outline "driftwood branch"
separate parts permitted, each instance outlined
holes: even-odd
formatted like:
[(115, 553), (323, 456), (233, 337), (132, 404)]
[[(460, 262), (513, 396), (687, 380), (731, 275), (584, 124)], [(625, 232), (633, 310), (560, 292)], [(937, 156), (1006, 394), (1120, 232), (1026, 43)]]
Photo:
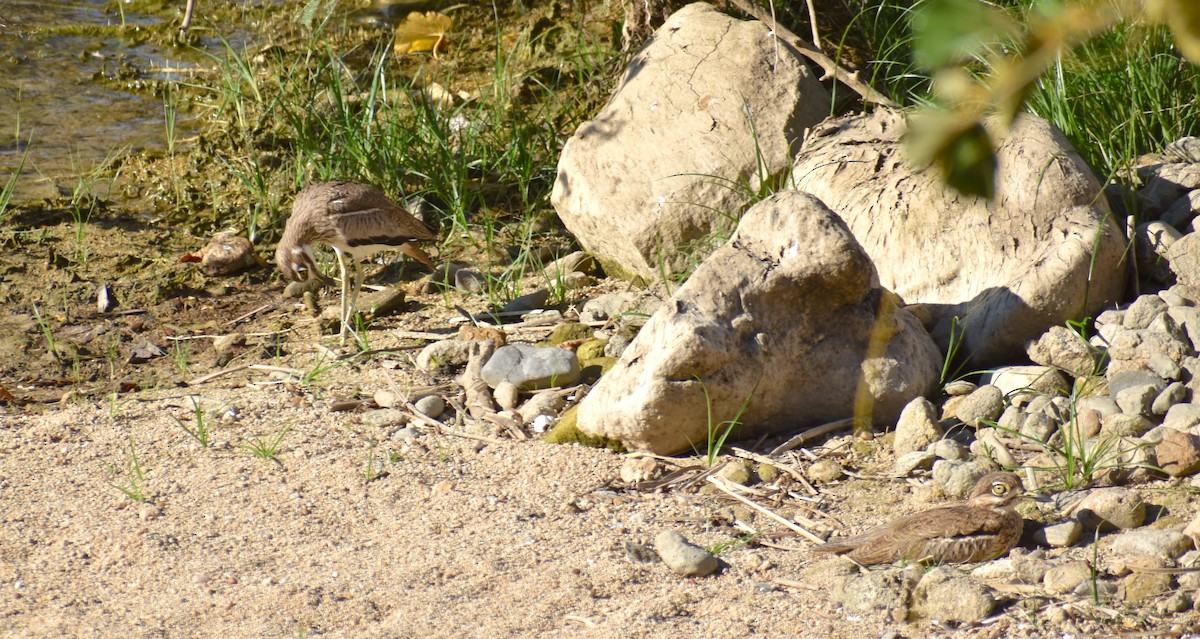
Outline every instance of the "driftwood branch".
[(751, 0), (728, 0), (729, 3), (771, 27), (775, 34), (797, 49), (799, 53), (820, 66), (826, 73), (825, 78), (835, 78), (859, 94), (864, 101), (890, 107), (898, 107), (896, 103), (861, 80), (856, 72), (848, 71), (814, 45), (803, 40), (793, 32), (778, 23), (764, 10)]

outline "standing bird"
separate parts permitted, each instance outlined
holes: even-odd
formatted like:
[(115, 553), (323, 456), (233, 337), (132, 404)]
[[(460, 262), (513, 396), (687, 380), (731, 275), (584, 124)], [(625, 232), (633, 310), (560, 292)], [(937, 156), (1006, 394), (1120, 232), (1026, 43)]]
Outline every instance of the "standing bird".
[[(432, 271), (435, 267), (429, 257), (412, 242), (422, 240), (433, 240), (437, 238), (429, 228), (372, 186), (343, 180), (312, 184), (295, 196), (292, 212), (276, 251), (276, 262), (287, 281), (301, 281), (316, 278), (330, 285), (330, 280), (319, 272), (313, 256), (312, 243), (319, 241), (329, 244), (337, 254), (341, 275), (341, 338), (344, 345), (351, 313), (354, 309), (362, 282), (361, 260), (380, 251), (401, 251), (426, 266)], [(345, 258), (346, 253), (350, 256), (354, 272), (354, 291), (348, 297)]]
[(878, 564), (895, 562), (901, 559), (932, 563), (962, 563), (987, 561), (1007, 553), (1019, 540), (1023, 529), (1023, 520), (1014, 507), (1024, 495), (1024, 487), (1019, 476), (1008, 472), (994, 472), (983, 476), (975, 485), (967, 501), (938, 507), (908, 516), (872, 529), (860, 535), (813, 547), (816, 552), (843, 554), (861, 564)]

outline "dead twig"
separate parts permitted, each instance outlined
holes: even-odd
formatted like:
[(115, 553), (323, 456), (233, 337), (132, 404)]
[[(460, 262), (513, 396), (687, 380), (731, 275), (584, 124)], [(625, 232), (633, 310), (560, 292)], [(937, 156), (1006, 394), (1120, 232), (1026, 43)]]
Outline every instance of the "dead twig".
[(192, 386), (204, 383), (220, 377), (244, 370), (251, 370), (263, 372), (277, 372), (284, 373), (295, 376), (301, 376), (306, 372), (302, 370), (286, 367), (256, 364), (244, 364), (205, 375), (186, 382), (186, 385)]
[(854, 423), (855, 419), (851, 417), (838, 420), (806, 430), (794, 436), (768, 453), (768, 457), (772, 457), (800, 446), (809, 440), (852, 426)]

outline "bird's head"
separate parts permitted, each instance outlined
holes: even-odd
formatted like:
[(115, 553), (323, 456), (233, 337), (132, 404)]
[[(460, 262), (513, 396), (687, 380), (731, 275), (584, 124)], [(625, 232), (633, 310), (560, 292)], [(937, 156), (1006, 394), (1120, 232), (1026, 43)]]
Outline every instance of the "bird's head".
[(1008, 506), (1015, 503), (1025, 496), (1024, 486), (1021, 480), (1017, 475), (1007, 472), (997, 472), (987, 474), (976, 482), (968, 501), (972, 505), (993, 508)]
[(277, 247), (276, 262), (285, 279), (289, 281), (301, 282), (316, 278), (329, 285), (329, 280), (320, 271), (317, 267), (311, 250), (307, 245), (297, 246), (282, 243)]

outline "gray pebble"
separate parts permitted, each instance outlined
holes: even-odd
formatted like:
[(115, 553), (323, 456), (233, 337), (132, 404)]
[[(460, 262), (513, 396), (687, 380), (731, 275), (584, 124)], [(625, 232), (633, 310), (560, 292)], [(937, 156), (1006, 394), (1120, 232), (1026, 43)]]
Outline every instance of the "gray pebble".
[(931, 443), (941, 439), (943, 432), (937, 420), (937, 409), (932, 403), (921, 396), (907, 403), (897, 422), (893, 444), (893, 450), (897, 457), (902, 456), (911, 452), (925, 450)]
[(897, 457), (894, 468), (897, 475), (902, 476), (906, 476), (917, 470), (926, 470), (930, 469), (937, 458), (935, 454), (925, 451), (914, 451)]
[(1043, 585), (1048, 593), (1055, 594), (1062, 594), (1074, 591), (1079, 585), (1090, 581), (1093, 573), (1091, 565), (1086, 560), (1076, 560), (1062, 563), (1052, 567), (1044, 574)]
[(1076, 516), (1086, 529), (1112, 530), (1117, 529), (1128, 530), (1143, 525), (1146, 515), (1146, 507), (1140, 496), (1134, 491), (1119, 486), (1094, 490), (1080, 501), (1076, 510)]
[(445, 411), (445, 400), (438, 395), (428, 395), (421, 398), (414, 402), (414, 406), (418, 411), (431, 418), (437, 418)]
[(952, 439), (940, 439), (929, 446), (928, 451), (937, 457), (941, 459), (953, 461), (965, 461), (969, 456), (969, 450), (962, 444)]
[(1171, 530), (1163, 530), (1148, 528), (1133, 529), (1106, 538), (1105, 545), (1110, 552), (1119, 555), (1155, 556), (1174, 559), (1193, 549), (1193, 541), (1182, 532)]
[(942, 487), (946, 495), (953, 499), (965, 499), (980, 477), (994, 470), (990, 465), (979, 462), (958, 462), (946, 460), (938, 460), (933, 464), (932, 476), (935, 483)]
[(687, 576), (704, 576), (710, 574), (718, 568), (718, 560), (702, 548), (690, 543), (684, 536), (674, 531), (663, 531), (655, 537), (654, 547), (662, 560), (676, 574)]
[(500, 346), (482, 368), (481, 375), (492, 389), (505, 380), (516, 385), (524, 390), (532, 390), (546, 388), (553, 386), (569, 386), (575, 384), (580, 376), (580, 366), (575, 353), (569, 350), (558, 348), (540, 348), (525, 344)]
[(458, 339), (447, 339), (429, 344), (419, 353), (416, 359), (416, 364), (421, 370), (430, 371), (437, 369), (464, 365), (468, 362), (470, 355), (470, 341)]
[(1188, 391), (1185, 385), (1181, 382), (1176, 381), (1171, 383), (1160, 393), (1156, 396), (1151, 405), (1151, 412), (1155, 415), (1162, 416), (1166, 414), (1171, 406), (1184, 402), (1188, 395)]
[(550, 291), (543, 288), (513, 299), (502, 307), (501, 311), (508, 313), (521, 313), (540, 309), (544, 307), (550, 296)]
[(408, 423), (409, 419), (405, 413), (395, 409), (384, 408), (363, 413), (360, 419), (365, 426), (376, 427), (382, 427)]
[(954, 415), (965, 424), (977, 428), (985, 421), (993, 421), (998, 418), (1004, 407), (1003, 393), (1000, 388), (989, 384), (980, 387), (969, 395), (965, 396), (957, 406)]
[(1081, 536), (1083, 528), (1077, 519), (1068, 519), (1068, 520), (1038, 528), (1033, 534), (1033, 539), (1036, 544), (1057, 548), (1068, 547), (1074, 544)]
[(914, 612), (921, 616), (945, 622), (964, 623), (977, 623), (987, 618), (996, 610), (997, 602), (993, 590), (968, 576), (963, 575), (954, 569), (946, 567), (938, 567), (924, 574), (913, 591)]
[(971, 382), (964, 380), (956, 380), (946, 384), (943, 391), (949, 396), (958, 396), (967, 395), (976, 390), (977, 385)]

